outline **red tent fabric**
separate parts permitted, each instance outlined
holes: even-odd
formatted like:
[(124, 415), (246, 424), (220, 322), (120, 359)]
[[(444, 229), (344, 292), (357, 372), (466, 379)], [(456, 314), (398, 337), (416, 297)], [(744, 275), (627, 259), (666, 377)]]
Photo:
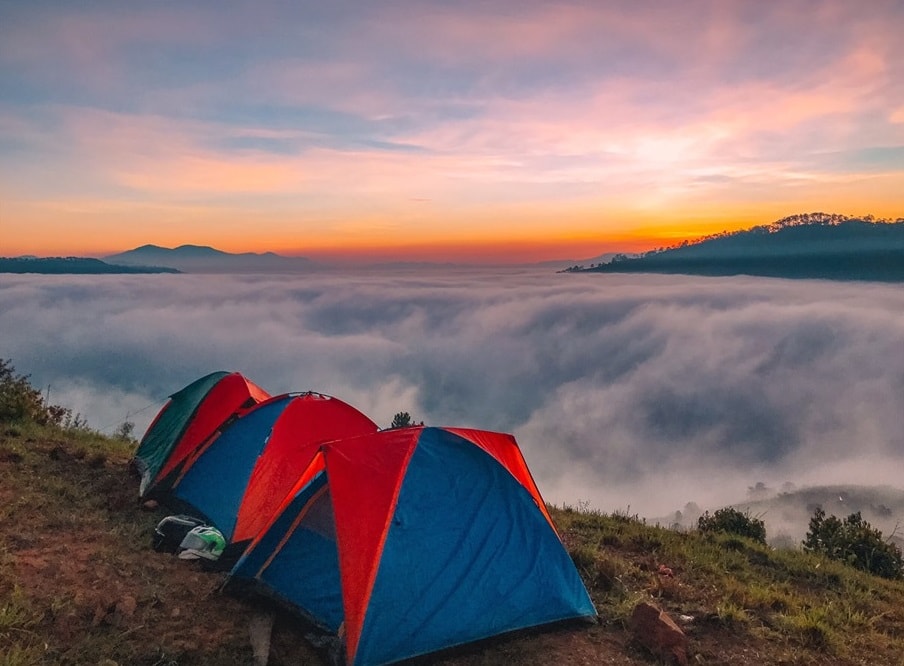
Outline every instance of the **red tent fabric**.
[(159, 426), (164, 414), (181, 409), (185, 412), (183, 426), (172, 430), (172, 434), (165, 437), (166, 441), (158, 444), (160, 464), (146, 470), (147, 478), (142, 485), (141, 493), (143, 497), (154, 496), (161, 499), (165, 498), (174, 474), (189, 456), (218, 430), (231, 420), (269, 398), (270, 394), (238, 372), (223, 374), (204, 394), (197, 397), (198, 403), (191, 405), (193, 409), (189, 412), (182, 406), (176, 406), (172, 399), (163, 408), (149, 428), (145, 438), (149, 438)]
[(232, 569), (229, 585), (247, 586), (292, 607), (341, 642), (348, 665), (363, 666), (391, 663), (514, 630), (575, 618), (596, 616), (595, 608), (551, 520), (512, 435), (467, 429), (416, 427), (387, 430), (326, 443)]
[(246, 412), (188, 456), (172, 483), (171, 497), (187, 511), (200, 514), (220, 530), (232, 545), (252, 540), (265, 525), (318, 453), (323, 442), (377, 432), (378, 426), (361, 412), (339, 399), (313, 392), (276, 396)]
[(242, 541), (253, 538), (268, 521), (299, 477), (299, 473), (308, 467), (324, 442), (378, 431), (377, 425), (358, 410), (339, 399), (316, 393), (307, 393), (292, 400), (274, 424), (266, 446), (251, 474), (237, 518), (233, 541)]
[(179, 440), (159, 474), (158, 478), (163, 478), (172, 471), (228, 420), (270, 398), (269, 394), (250, 380), (237, 373), (232, 373), (220, 381), (209, 393), (199, 407), (180, 440)]

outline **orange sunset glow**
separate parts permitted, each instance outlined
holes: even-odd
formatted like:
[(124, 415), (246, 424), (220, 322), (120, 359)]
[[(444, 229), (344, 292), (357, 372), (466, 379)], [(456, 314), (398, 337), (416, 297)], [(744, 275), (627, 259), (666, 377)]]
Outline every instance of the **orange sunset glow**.
[(578, 3), (424, 3), (390, 2), (346, 11), (298, 6), (234, 4), (231, 12), (191, 5), (48, 4), (4, 3), (0, 16), (0, 254), (104, 256), (149, 243), (165, 246), (210, 245), (229, 252), (270, 251), (333, 261), (371, 259), (510, 263), (589, 258), (608, 252), (636, 252), (813, 210), (892, 218), (900, 216), (904, 178), (904, 9), (895, 2), (758, 5), (738, 0), (727, 2), (658, 3), (635, 7)]

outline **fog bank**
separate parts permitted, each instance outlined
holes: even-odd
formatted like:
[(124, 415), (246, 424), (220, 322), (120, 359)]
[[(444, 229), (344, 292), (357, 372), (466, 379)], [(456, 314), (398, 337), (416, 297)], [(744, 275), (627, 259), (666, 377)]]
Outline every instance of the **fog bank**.
[(385, 426), (399, 410), (430, 423), (514, 432), (547, 501), (660, 516), (693, 500), (702, 506), (740, 500), (753, 483), (855, 483), (900, 485), (904, 466), (904, 290), (899, 285), (640, 275), (581, 275), (477, 269), (465, 271), (408, 271), (290, 276), (4, 276), (0, 286), (0, 357), (8, 358), (55, 402), (82, 414), (93, 427), (110, 431), (128, 418), (141, 434), (167, 396), (203, 374), (220, 369), (240, 371), (271, 392), (315, 390), (341, 397)]

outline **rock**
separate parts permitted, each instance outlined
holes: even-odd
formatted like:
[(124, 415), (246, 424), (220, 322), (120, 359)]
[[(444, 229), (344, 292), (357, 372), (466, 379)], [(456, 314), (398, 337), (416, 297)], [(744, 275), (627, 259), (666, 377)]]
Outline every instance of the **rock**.
[(688, 662), (687, 653), (687, 638), (680, 628), (667, 614), (650, 602), (641, 602), (634, 609), (630, 622), (630, 626), (637, 641), (657, 656), (669, 663), (679, 666), (687, 666)]
[(142, 509), (146, 511), (153, 511), (158, 508), (159, 504), (156, 500), (151, 499), (146, 501), (142, 504)]

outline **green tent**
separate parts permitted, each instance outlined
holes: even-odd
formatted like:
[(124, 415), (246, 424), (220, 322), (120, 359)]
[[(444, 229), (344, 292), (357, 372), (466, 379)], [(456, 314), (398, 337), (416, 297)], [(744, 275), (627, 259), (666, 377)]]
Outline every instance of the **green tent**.
[(229, 373), (221, 370), (200, 378), (172, 395), (149, 427), (139, 445), (134, 461), (142, 480), (139, 494), (144, 495), (152, 480), (154, 480), (184, 432), (196, 411), (212, 388)]
[(144, 497), (152, 493), (160, 498), (164, 496), (187, 459), (227, 423), (236, 418), (244, 411), (270, 398), (268, 393), (239, 373), (220, 371), (209, 374), (194, 382), (173, 395), (152, 423), (139, 446), (134, 462), (141, 476), (140, 496)]

